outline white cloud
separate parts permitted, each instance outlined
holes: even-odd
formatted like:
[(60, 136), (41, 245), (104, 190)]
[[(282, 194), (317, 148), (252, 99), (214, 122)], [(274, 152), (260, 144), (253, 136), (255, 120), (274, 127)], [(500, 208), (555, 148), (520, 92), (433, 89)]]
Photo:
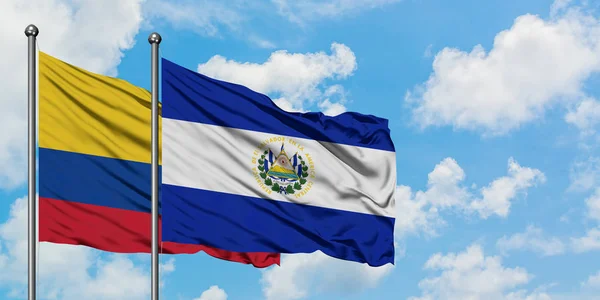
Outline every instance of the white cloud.
[(571, 245), (574, 252), (579, 253), (591, 251), (596, 251), (600, 250), (600, 228), (594, 228), (587, 231), (586, 235), (581, 237), (575, 238), (571, 238)]
[(494, 214), (504, 217), (508, 216), (511, 204), (510, 200), (515, 198), (516, 194), (520, 192), (524, 192), (529, 188), (539, 183), (544, 183), (546, 179), (543, 173), (539, 170), (520, 166), (512, 157), (508, 162), (508, 175), (494, 180), (489, 186), (485, 187), (481, 190), (482, 198), (474, 201), (470, 205), (471, 209), (478, 212), (482, 218), (486, 218)]
[(178, 1), (152, 0), (148, 0), (144, 7), (144, 14), (153, 20), (165, 20), (178, 29), (187, 29), (208, 36), (218, 36), (220, 32), (219, 27), (224, 26), (230, 30), (236, 30), (240, 28), (245, 19), (239, 9), (240, 1), (228, 1), (226, 5), (224, 2), (207, 0), (198, 0), (192, 1), (188, 0)]
[(446, 158), (435, 166), (434, 170), (428, 174), (428, 190), (424, 193), (421, 194), (417, 193), (417, 198), (420, 195), (426, 196), (431, 204), (436, 207), (443, 208), (447, 208), (455, 206), (464, 206), (466, 201), (468, 201), (469, 195), (467, 188), (459, 185), (465, 178), (465, 174), (463, 170), (453, 158)]
[(389, 4), (400, 2), (400, 0), (325, 0), (327, 1), (315, 0), (300, 1), (290, 0), (271, 0), (278, 8), (279, 13), (289, 18), (289, 20), (298, 24), (303, 25), (308, 21), (323, 18), (339, 17), (346, 14), (353, 13), (358, 11), (377, 8)]
[(600, 223), (600, 188), (596, 188), (595, 193), (586, 199), (585, 201), (588, 211), (587, 213), (588, 217), (597, 221)]
[(440, 212), (446, 210), (455, 210), (466, 214), (477, 213), (483, 219), (495, 214), (500, 217), (507, 217), (510, 211), (511, 203), (519, 193), (523, 193), (529, 188), (545, 180), (544, 174), (539, 170), (520, 166), (512, 157), (508, 159), (508, 175), (495, 179), (487, 186), (479, 190), (480, 196), (475, 195), (463, 182), (465, 178), (465, 172), (453, 158), (446, 158), (440, 162), (428, 176), (427, 190), (417, 192), (413, 194), (409, 186), (399, 186), (396, 192), (396, 204), (397, 208), (396, 231), (399, 236), (411, 233), (423, 232), (427, 235), (436, 235), (436, 229), (446, 224), (444, 220), (439, 216)]
[(539, 292), (535, 291), (531, 293), (528, 293), (528, 292), (524, 290), (519, 290), (521, 291), (513, 292), (509, 293), (502, 298), (502, 300), (550, 300), (555, 299), (554, 297), (545, 292)]
[(346, 102), (346, 94), (343, 86), (339, 85), (334, 85), (326, 89), (324, 95), (325, 99), (320, 103), (318, 104), (318, 108), (326, 115), (331, 116), (335, 116), (340, 114), (346, 112), (346, 107), (344, 106)]
[(579, 128), (584, 136), (589, 136), (595, 133), (595, 128), (600, 122), (600, 102), (592, 98), (588, 98), (577, 104), (576, 108), (568, 112), (565, 117), (566, 122), (574, 125)]
[(286, 111), (291, 112), (298, 112), (302, 113), (307, 112), (305, 109), (301, 108), (294, 107), (294, 104), (289, 101), (288, 99), (282, 97), (282, 98), (273, 99), (273, 102), (280, 108)]
[[(0, 48), (0, 69), (11, 72), (0, 72), (0, 89), (4, 95), (0, 99), (2, 110), (2, 117), (0, 123), (3, 132), (0, 136), (0, 188), (11, 188), (21, 184), (25, 181), (27, 115), (26, 111), (27, 103), (27, 39), (24, 34), (25, 27), (31, 23), (37, 25), (40, 30), (38, 38), (39, 49), (66, 61), (94, 72), (116, 75), (116, 68), (123, 55), (123, 51), (132, 47), (142, 19), (141, 8), (142, 0), (73, 1), (63, 0), (34, 0), (25, 2), (18, 0), (2, 0), (0, 4), (0, 37), (4, 45), (12, 45)], [(111, 22), (106, 22), (109, 15)]]
[(339, 103), (331, 103), (329, 99), (325, 99), (323, 102), (319, 103), (318, 107), (320, 108), (320, 109), (325, 115), (334, 116), (338, 115), (342, 113), (346, 112), (346, 108), (343, 104)]
[(275, 266), (263, 271), (261, 280), (264, 295), (267, 300), (286, 300), (303, 299), (309, 297), (313, 291), (320, 293), (352, 294), (374, 287), (395, 268), (390, 264), (379, 267), (371, 267), (366, 264), (345, 261), (329, 257), (319, 251), (310, 254), (281, 255), (281, 266)]
[(528, 226), (524, 233), (517, 233), (509, 237), (504, 236), (497, 241), (496, 245), (499, 250), (504, 253), (514, 250), (528, 250), (536, 252), (544, 256), (553, 256), (565, 253), (566, 247), (562, 241), (555, 237), (546, 237), (540, 228), (533, 226)]
[(175, 263), (174, 265), (175, 259), (173, 258), (171, 258), (164, 263), (160, 265), (160, 271), (159, 269), (160, 274), (170, 273), (175, 271)]
[(217, 286), (211, 286), (210, 288), (203, 292), (199, 298), (195, 298), (194, 300), (227, 300), (228, 297), (225, 291)]
[(165, 285), (165, 279), (167, 276), (175, 271), (175, 259), (171, 257), (167, 261), (159, 263), (159, 287), (162, 289)]
[(301, 54), (284, 51), (274, 51), (265, 63), (260, 64), (256, 63), (242, 63), (227, 59), (219, 55), (214, 56), (205, 63), (198, 66), (198, 72), (219, 79), (244, 85), (258, 92), (270, 95), (275, 99), (280, 98), (276, 103), (284, 109), (303, 110), (305, 105), (309, 106), (314, 103), (316, 99), (321, 99), (322, 104), (327, 110), (332, 108), (334, 113), (341, 111), (340, 105), (344, 102), (325, 102), (332, 96), (339, 95), (340, 89), (336, 85), (327, 87), (324, 93), (322, 90), (325, 80), (338, 80), (346, 78), (351, 75), (357, 67), (356, 62), (356, 57), (349, 47), (338, 43), (332, 43), (331, 48), (332, 53), (329, 55), (323, 52)]
[(271, 41), (260, 37), (256, 35), (249, 35), (248, 37), (249, 41), (260, 48), (267, 49), (272, 49), (277, 47), (275, 43)]
[(424, 57), (427, 58), (431, 57), (433, 55), (432, 50), (433, 48), (433, 44), (431, 44), (427, 46), (423, 54)]
[(599, 271), (594, 275), (590, 275), (588, 279), (584, 282), (583, 281), (582, 285), (584, 288), (596, 289), (600, 290), (600, 271)]
[[(497, 34), (494, 40), (493, 48), (487, 53), (481, 45), (476, 45), (470, 53), (453, 48), (445, 48), (436, 55), (433, 64), (433, 72), (425, 83), (416, 87), (413, 91), (407, 93), (406, 99), (413, 107), (414, 121), (422, 128), (433, 126), (451, 125), (457, 129), (479, 131), (486, 135), (498, 135), (505, 134), (529, 122), (543, 117), (546, 110), (556, 104), (571, 103), (584, 97), (582, 86), (591, 74), (600, 71), (600, 22), (595, 18), (584, 14), (581, 10), (566, 8), (561, 10), (555, 8), (556, 13), (550, 20), (544, 20), (537, 16), (527, 14), (516, 18), (512, 27)], [(559, 2), (555, 7), (562, 7)]]
[(569, 7), (569, 4), (571, 4), (572, 0), (555, 0), (551, 6), (550, 12), (552, 16), (556, 16), (559, 13), (563, 11)]
[(455, 160), (451, 158), (444, 158), (428, 175), (427, 191), (418, 191), (413, 194), (410, 187), (406, 186), (399, 186), (396, 191), (396, 202), (397, 212), (395, 233), (400, 237), (410, 233), (416, 233), (421, 232), (431, 236), (437, 235), (436, 229), (446, 224), (439, 216), (440, 210), (459, 207), (464, 207), (470, 196), (469, 191), (461, 183), (465, 177), (465, 173)]
[[(148, 292), (149, 274), (139, 266), (135, 266), (131, 260), (121, 255), (116, 255), (107, 262), (99, 260), (96, 266), (98, 270), (94, 276), (87, 275), (84, 282), (80, 279), (82, 285), (77, 288), (62, 287), (63, 299), (80, 299), (84, 298), (89, 299), (121, 299), (125, 298), (132, 299), (142, 299), (148, 297)], [(80, 266), (72, 266), (81, 272), (90, 272)], [(54, 283), (52, 288), (57, 289), (60, 285)], [(61, 274), (54, 274), (55, 278), (59, 278)], [(78, 281), (71, 281), (68, 283), (73, 284)], [(41, 269), (45, 266), (41, 264)]]
[(283, 15), (287, 20), (303, 27), (309, 20), (326, 19), (360, 11), (380, 7), (401, 0), (331, 0), (323, 1), (319, 0), (299, 1), (278, 0), (264, 1), (230, 0), (226, 1), (212, 0), (147, 0), (143, 10), (148, 18), (145, 26), (153, 27), (157, 21), (167, 20), (174, 28), (190, 30), (205, 36), (214, 37), (222, 37), (227, 34), (233, 34), (246, 40), (255, 46), (266, 49), (277, 48), (274, 42), (258, 35), (253, 28), (253, 24), (257, 18), (280, 23), (279, 16)]
[[(600, 251), (600, 227), (589, 229), (584, 236), (571, 238), (571, 246), (574, 252), (579, 253), (593, 251)], [(589, 219), (596, 221), (599, 226), (600, 224), (600, 188), (596, 188), (595, 192), (591, 195), (585, 200), (586, 207), (587, 209), (586, 214)]]
[(576, 161), (571, 167), (570, 174), (569, 174), (571, 183), (568, 189), (570, 191), (587, 191), (591, 189), (600, 184), (600, 158), (592, 156), (585, 160)]
[[(397, 212), (395, 224), (395, 234), (401, 238), (409, 234), (422, 232), (428, 236), (436, 236), (438, 227), (445, 226), (445, 221), (439, 217), (438, 209), (430, 204), (429, 199), (427, 196), (413, 197), (410, 186), (399, 186), (396, 190), (396, 202)], [(416, 195), (427, 195), (420, 191)]]
[[(136, 264), (130, 255), (114, 254), (103, 257), (100, 252), (87, 247), (45, 243), (39, 243), (39, 268), (38, 286), (40, 297), (66, 299), (145, 299), (149, 298), (150, 278), (148, 266)], [(11, 290), (11, 294), (18, 296), (25, 295), (27, 283), (27, 203), (26, 198), (19, 198), (12, 204), (9, 219), (0, 225), (0, 282), (0, 286), (6, 287)], [(170, 260), (161, 267), (163, 277), (174, 270), (174, 261)]]
[(512, 291), (517, 287), (527, 284), (534, 277), (521, 267), (510, 268), (503, 266), (501, 257), (495, 256), (485, 256), (481, 245), (473, 244), (464, 251), (457, 254), (451, 253), (444, 255), (438, 253), (431, 256), (424, 266), (425, 270), (439, 271), (439, 275), (426, 278), (419, 282), (419, 287), (422, 291), (422, 296), (414, 299), (445, 299), (449, 300), (458, 299), (546, 299), (548, 298), (528, 298), (523, 291)]

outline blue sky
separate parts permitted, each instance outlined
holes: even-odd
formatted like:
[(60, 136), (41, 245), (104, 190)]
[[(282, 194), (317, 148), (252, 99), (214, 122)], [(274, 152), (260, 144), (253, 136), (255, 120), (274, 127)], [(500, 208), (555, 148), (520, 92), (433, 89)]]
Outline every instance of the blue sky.
[[(263, 270), (211, 258), (203, 254), (163, 257), (162, 299), (591, 299), (600, 294), (600, 196), (600, 152), (598, 147), (600, 47), (600, 12), (595, 1), (536, 0), (524, 1), (359, 0), (253, 1), (233, 0), (226, 5), (216, 1), (108, 0), (101, 4), (90, 1), (32, 1), (30, 6), (11, 0), (0, 3), (0, 34), (8, 46), (2, 48), (1, 72), (0, 85), (7, 95), (0, 100), (5, 109), (0, 124), (5, 129), (0, 142), (0, 299), (22, 298), (26, 284), (25, 203), (16, 199), (26, 196), (25, 171), (26, 65), (24, 27), (33, 22), (40, 28), (39, 45), (40, 50), (87, 69), (121, 78), (149, 89), (150, 49), (146, 39), (153, 30), (162, 34), (161, 56), (184, 66), (226, 80), (240, 83), (271, 96), (282, 109), (339, 113), (348, 110), (388, 118), (397, 153), (396, 234), (398, 254), (395, 267), (372, 268), (315, 254), (283, 256), (282, 266)], [(112, 255), (81, 247), (41, 244), (39, 285), (44, 299), (147, 299), (149, 295), (149, 257), (141, 255)]]

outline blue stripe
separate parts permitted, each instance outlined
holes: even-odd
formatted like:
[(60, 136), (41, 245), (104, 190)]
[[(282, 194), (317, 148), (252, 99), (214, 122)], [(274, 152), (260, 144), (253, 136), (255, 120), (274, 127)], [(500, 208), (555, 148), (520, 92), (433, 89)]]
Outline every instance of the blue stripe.
[(321, 113), (292, 113), (286, 112), (276, 106), (271, 99), (264, 95), (253, 91), (243, 86), (216, 80), (187, 69), (163, 58), (162, 63), (162, 117), (166, 118), (255, 131), (348, 145), (364, 147), (389, 151), (394, 151), (387, 120), (373, 116), (348, 112), (334, 117), (326, 116)]
[[(151, 165), (149, 164), (115, 159), (43, 148), (39, 148), (39, 196), (48, 198), (129, 210), (141, 212), (151, 212)], [(159, 183), (162, 170), (159, 166)]]
[(319, 250), (330, 256), (345, 260), (368, 263), (373, 266), (378, 266), (393, 262), (394, 258), (393, 233), (394, 219), (385, 217), (262, 199), (169, 185), (163, 186), (164, 199), (162, 231), (164, 241), (191, 244), (205, 245), (231, 251), (248, 252), (308, 253)]

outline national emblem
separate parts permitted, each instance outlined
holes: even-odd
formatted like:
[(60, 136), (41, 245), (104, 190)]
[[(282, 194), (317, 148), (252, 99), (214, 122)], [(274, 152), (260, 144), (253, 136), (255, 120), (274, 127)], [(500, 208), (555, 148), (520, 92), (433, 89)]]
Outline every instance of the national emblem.
[(258, 163), (257, 168), (259, 171), (259, 175), (262, 179), (264, 184), (269, 187), (272, 191), (282, 194), (294, 194), (299, 191), (303, 191), (303, 187), (307, 182), (307, 178), (309, 175), (309, 166), (297, 152), (291, 157), (287, 154), (284, 148), (284, 143), (282, 143), (279, 154), (275, 155), (270, 149), (265, 150), (257, 161)]

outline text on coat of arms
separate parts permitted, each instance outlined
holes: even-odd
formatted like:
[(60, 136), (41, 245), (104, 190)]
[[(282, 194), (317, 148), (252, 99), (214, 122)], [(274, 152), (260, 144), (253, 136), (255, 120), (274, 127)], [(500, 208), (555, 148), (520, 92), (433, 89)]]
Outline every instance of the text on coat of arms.
[[(264, 140), (255, 151), (252, 158), (253, 168), (253, 172), (255, 179), (262, 189), (269, 194), (273, 192), (288, 195), (293, 195), (297, 198), (304, 196), (312, 187), (315, 176), (314, 169), (314, 161), (310, 154), (304, 152), (304, 147), (291, 138), (277, 137), (274, 137)], [(295, 147), (297, 151), (293, 152), (288, 148), (286, 152), (286, 141), (289, 146)], [(278, 151), (274, 152), (272, 148), (275, 144)], [(294, 153), (292, 156), (287, 153)]]

